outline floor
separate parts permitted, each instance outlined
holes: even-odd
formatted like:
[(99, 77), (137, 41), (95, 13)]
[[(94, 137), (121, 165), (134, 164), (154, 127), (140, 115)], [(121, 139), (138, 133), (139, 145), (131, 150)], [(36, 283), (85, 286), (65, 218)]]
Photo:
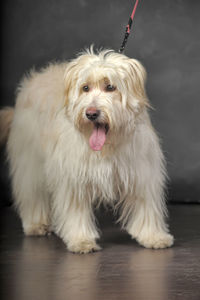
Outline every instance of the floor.
[(119, 227), (115, 225), (109, 212), (99, 217), (100, 226), (102, 230), (102, 236), (100, 243), (103, 248), (101, 252), (84, 255), (80, 255), (69, 253), (60, 239), (54, 235), (47, 237), (25, 237), (22, 232), (20, 220), (11, 208), (6, 208), (1, 211), (0, 220), (0, 256), (1, 300), (90, 300), (125, 300), (129, 299), (140, 300), (186, 300), (200, 300), (200, 205), (171, 205), (169, 209), (170, 213), (170, 228), (176, 239), (173, 248), (162, 250), (151, 250), (142, 248), (124, 232), (120, 231)]

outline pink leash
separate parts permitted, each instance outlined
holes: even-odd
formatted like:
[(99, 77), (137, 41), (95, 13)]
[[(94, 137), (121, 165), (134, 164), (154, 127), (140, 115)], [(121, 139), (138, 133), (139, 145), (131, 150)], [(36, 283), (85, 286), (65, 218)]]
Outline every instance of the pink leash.
[(130, 32), (133, 21), (134, 16), (136, 11), (139, 0), (136, 0), (132, 13), (130, 17), (127, 25), (126, 28), (124, 39), (121, 46), (119, 50), (120, 53), (123, 53), (125, 48), (125, 46), (127, 42)]

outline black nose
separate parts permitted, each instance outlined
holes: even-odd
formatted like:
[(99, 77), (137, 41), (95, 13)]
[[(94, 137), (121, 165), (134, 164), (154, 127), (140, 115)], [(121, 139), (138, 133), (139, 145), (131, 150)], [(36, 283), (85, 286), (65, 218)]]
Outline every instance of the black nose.
[(99, 117), (100, 113), (100, 111), (93, 107), (89, 108), (86, 110), (86, 116), (90, 121), (94, 121), (95, 120)]

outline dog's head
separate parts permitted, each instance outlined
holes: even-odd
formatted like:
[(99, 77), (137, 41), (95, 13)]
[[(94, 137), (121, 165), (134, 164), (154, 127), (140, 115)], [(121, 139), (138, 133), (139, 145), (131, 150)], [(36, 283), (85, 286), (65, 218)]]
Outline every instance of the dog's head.
[(146, 74), (142, 65), (136, 60), (110, 50), (105, 50), (96, 54), (90, 49), (68, 64), (65, 74), (66, 100), (67, 114), (78, 130), (82, 132), (88, 140), (91, 148), (96, 151), (100, 151), (105, 144), (110, 144), (119, 142), (123, 137), (133, 131), (136, 117), (148, 103), (145, 91), (144, 85)]

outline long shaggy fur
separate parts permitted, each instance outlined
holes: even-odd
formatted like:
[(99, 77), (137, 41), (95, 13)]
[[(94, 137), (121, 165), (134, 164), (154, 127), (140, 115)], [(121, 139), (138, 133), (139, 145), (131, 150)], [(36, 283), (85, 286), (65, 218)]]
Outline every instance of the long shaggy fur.
[[(120, 214), (119, 220), (124, 228), (142, 245), (149, 248), (163, 248), (171, 246), (174, 238), (168, 233), (168, 228), (165, 222), (166, 210), (164, 191), (166, 174), (165, 167), (165, 161), (160, 147), (158, 138), (151, 124), (148, 112), (149, 103), (145, 91), (145, 81), (146, 73), (142, 65), (136, 60), (109, 50), (102, 51), (96, 54), (90, 49), (80, 55), (72, 61), (59, 64), (51, 64), (39, 72), (32, 71), (29, 76), (23, 79), (19, 87), (14, 114), (8, 139), (7, 147), (13, 191), (16, 206), (22, 221), (24, 232), (28, 235), (42, 235), (52, 230), (62, 238), (69, 250), (74, 252), (85, 253), (100, 249), (96, 242), (99, 236), (93, 212), (93, 206), (101, 202), (107, 203), (119, 210)], [(96, 123), (87, 118), (87, 112), (90, 107), (101, 112), (97, 120), (101, 126), (107, 126), (106, 141), (99, 152), (92, 149), (89, 141)], [(84, 91), (84, 86), (89, 87), (88, 91)], [(115, 87), (108, 91), (108, 86)]]

